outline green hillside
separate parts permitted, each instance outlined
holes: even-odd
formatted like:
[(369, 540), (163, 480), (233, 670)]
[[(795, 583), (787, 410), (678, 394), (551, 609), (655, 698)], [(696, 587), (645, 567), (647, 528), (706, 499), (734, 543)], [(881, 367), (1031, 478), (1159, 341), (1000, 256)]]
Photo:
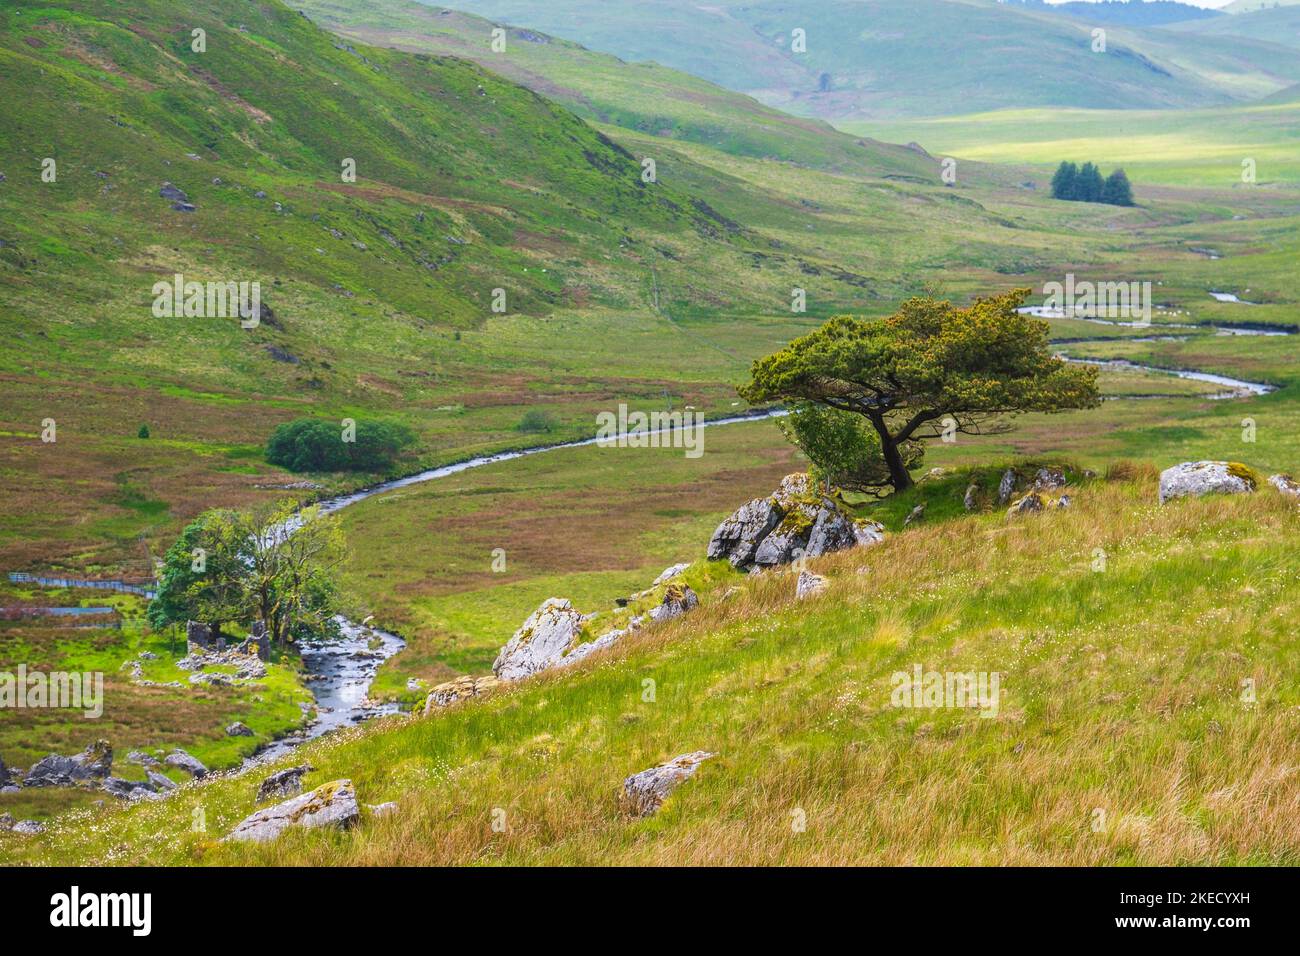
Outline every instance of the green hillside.
[[(1291, 628), (1300, 598), (1294, 541), (1300, 522), (1294, 502), (1272, 491), (1157, 506), (1150, 474), (1117, 471), (1075, 491), (1072, 508), (1010, 522), (1000, 513), (941, 522), (892, 535), (882, 545), (810, 562), (830, 583), (824, 595), (796, 603), (793, 574), (771, 573), (751, 579), (698, 562), (685, 576), (701, 597), (701, 608), (666, 626), (648, 629), (575, 669), (534, 678), (430, 715), (384, 719), (317, 743), (259, 772), (190, 786), (165, 801), (65, 816), (37, 837), (0, 837), (0, 860), (11, 863), (126, 865), (842, 864), (871, 865), (1296, 865), (1300, 835), (1291, 770), (1299, 759), (1300, 655)], [(395, 813), (368, 814), (349, 832), (296, 829), (263, 846), (219, 842), (254, 807), (257, 782), (275, 768), (310, 762), (308, 788), (347, 777), (364, 806), (396, 801)], [(917, 709), (896, 706), (893, 674), (925, 671), (998, 674), (996, 707)], [(626, 776), (695, 749), (717, 754), (649, 820), (632, 819), (620, 810), (614, 794)], [(947, 492), (958, 496), (968, 476), (957, 475)]]
[(1170, 29), (1205, 38), (1214, 38), (1215, 43), (1236, 37), (1241, 37), (1295, 48), (1300, 47), (1300, 5), (1282, 6), (1271, 5), (1237, 16), (1216, 18), (1203, 21), (1192, 21), (1171, 26)]
[(928, 164), (912, 150), (846, 136), (822, 121), (793, 116), (696, 77), (653, 63), (631, 63), (521, 26), (508, 29), (504, 51), (492, 49), (493, 22), (463, 12), (427, 6), (410, 0), (298, 0), (290, 5), (332, 30), (357, 41), (418, 52), (449, 55), (470, 59), (564, 105), (589, 121), (700, 143), (732, 154), (773, 159), (835, 170), (868, 174), (929, 175)]
[[(1300, 65), (1291, 49), (1268, 38), (1223, 35), (1213, 44), (1173, 30), (1108, 28), (1105, 53), (1093, 52), (1091, 26), (1059, 14), (997, 4), (989, 0), (732, 0), (706, 5), (677, 0), (656, 4), (654, 17), (645, 18), (643, 5), (624, 0), (556, 0), (540, 5), (523, 0), (459, 0), (455, 8), (552, 34), (634, 61), (653, 60), (802, 115), (836, 119), (939, 115), (1039, 106), (1094, 108), (1173, 108), (1216, 105), (1263, 96), (1300, 79)], [(792, 30), (805, 30), (806, 53), (792, 50)]]

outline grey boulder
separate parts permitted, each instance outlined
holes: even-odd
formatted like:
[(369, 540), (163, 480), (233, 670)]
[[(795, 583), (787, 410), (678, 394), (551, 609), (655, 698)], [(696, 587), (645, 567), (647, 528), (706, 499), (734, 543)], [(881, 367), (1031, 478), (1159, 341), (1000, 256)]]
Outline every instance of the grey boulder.
[(177, 748), (163, 760), (166, 765), (182, 769), (197, 778), (205, 776), (208, 771), (204, 764), (183, 750)]
[(666, 590), (661, 604), (650, 611), (650, 618), (655, 621), (666, 621), (683, 615), (699, 605), (698, 597), (690, 587), (679, 583), (672, 583)]
[(242, 722), (237, 721), (226, 727), (225, 732), (227, 736), (244, 736), (249, 737), (254, 736), (254, 732)]
[(1222, 461), (1185, 462), (1171, 467), (1161, 473), (1159, 484), (1159, 502), (1163, 504), (1176, 498), (1191, 496), (1197, 497), (1209, 494), (1236, 494), (1253, 492), (1256, 488), (1254, 480), (1244, 466)]
[(347, 779), (340, 779), (323, 785), (310, 792), (273, 806), (258, 811), (243, 820), (225, 839), (229, 841), (264, 842), (274, 840), (290, 828), (299, 827), (306, 829), (324, 828), (345, 829), (355, 825), (360, 820), (360, 812), (352, 782)]
[(827, 579), (804, 569), (799, 574), (796, 584), (796, 599), (803, 600), (815, 596), (825, 590), (828, 586)]
[(501, 650), (493, 665), (493, 672), (499, 680), (508, 681), (525, 678), (560, 663), (568, 651), (576, 644), (584, 620), (567, 599), (550, 598), (541, 605), (523, 624)]

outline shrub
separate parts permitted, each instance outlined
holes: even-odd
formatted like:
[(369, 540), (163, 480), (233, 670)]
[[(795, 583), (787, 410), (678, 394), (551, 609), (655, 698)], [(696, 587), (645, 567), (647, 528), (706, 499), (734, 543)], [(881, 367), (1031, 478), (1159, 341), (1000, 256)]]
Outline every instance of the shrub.
[(338, 422), (310, 419), (299, 419), (279, 426), (266, 443), (266, 461), (295, 472), (314, 471), (385, 471), (391, 468), (402, 451), (414, 441), (414, 434), (405, 425), (373, 420), (356, 422), (354, 434), (350, 435)]
[(554, 419), (547, 413), (536, 409), (527, 411), (517, 427), (518, 431), (526, 433), (542, 433), (552, 431), (555, 426)]
[(150, 438), (150, 431), (147, 424), (142, 424), (137, 433), (137, 437), (140, 439), (146, 439)]

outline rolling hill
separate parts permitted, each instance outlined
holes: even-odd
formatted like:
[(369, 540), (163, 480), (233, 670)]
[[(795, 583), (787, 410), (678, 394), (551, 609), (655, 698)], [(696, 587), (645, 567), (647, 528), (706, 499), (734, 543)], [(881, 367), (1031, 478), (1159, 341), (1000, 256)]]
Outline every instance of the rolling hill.
[(928, 165), (913, 151), (844, 135), (823, 121), (790, 115), (691, 75), (651, 62), (631, 63), (522, 26), (507, 29), (505, 50), (492, 49), (493, 22), (464, 12), (426, 6), (413, 0), (295, 0), (290, 4), (332, 31), (360, 42), (418, 52), (467, 58), (562, 104), (589, 121), (706, 145), (736, 155), (773, 159), (837, 171), (875, 174), (928, 175)]
[[(1171, 108), (1217, 105), (1259, 97), (1300, 80), (1300, 63), (1283, 44), (1237, 36), (1209, 45), (1171, 29), (1108, 27), (1106, 52), (1093, 53), (1091, 26), (1069, 16), (980, 0), (731, 0), (705, 5), (682, 0), (664, 0), (647, 19), (643, 5), (625, 0), (554, 0), (542, 6), (525, 0), (461, 0), (452, 7), (561, 37), (630, 60), (652, 60), (801, 115), (840, 119), (893, 116), (931, 116), (1033, 106), (1100, 108)], [(794, 51), (794, 30), (804, 30), (807, 52)]]

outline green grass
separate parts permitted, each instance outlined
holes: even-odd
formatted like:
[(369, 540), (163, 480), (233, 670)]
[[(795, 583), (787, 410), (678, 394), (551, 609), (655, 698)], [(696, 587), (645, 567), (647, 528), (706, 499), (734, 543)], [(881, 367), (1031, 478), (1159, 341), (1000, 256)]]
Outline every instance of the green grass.
[(1255, 160), (1255, 188), (1295, 188), (1300, 181), (1300, 97), (1299, 93), (1283, 100), (1202, 109), (1170, 110), (1029, 108), (920, 120), (844, 122), (840, 125), (848, 132), (894, 141), (917, 141), (933, 153), (990, 163), (1035, 164), (1046, 176), (1061, 160), (1097, 161), (1107, 170), (1121, 165), (1134, 182), (1137, 201), (1145, 202), (1144, 185), (1190, 185), (1239, 190), (1253, 188), (1243, 182), (1243, 160)]
[[(144, 780), (145, 769), (125, 760), (129, 750), (145, 750), (161, 758), (174, 747), (184, 748), (214, 771), (236, 766), (262, 745), (300, 727), (305, 721), (299, 705), (313, 700), (292, 661), (268, 665), (268, 677), (253, 684), (203, 688), (188, 683), (189, 673), (174, 665), (187, 652), (183, 635), (152, 633), (143, 622), (144, 600), (136, 596), (84, 590), (32, 589), (5, 582), (0, 588), (3, 605), (112, 606), (122, 615), (120, 629), (73, 627), (49, 618), (0, 622), (0, 670), (12, 674), (20, 663), (31, 673), (103, 674), (103, 714), (87, 720), (80, 711), (5, 708), (0, 711), (0, 753), (8, 766), (27, 768), (49, 753), (74, 754), (100, 739), (107, 739), (115, 750), (114, 776)], [(86, 806), (106, 795), (93, 791), (68, 791), (25, 788), (16, 794), (0, 794), (0, 810), (19, 818), (44, 818), (74, 806)], [(124, 665), (148, 651), (157, 659), (141, 661), (141, 677), (159, 684), (180, 681), (182, 688), (150, 687), (133, 683)], [(239, 720), (253, 730), (253, 736), (227, 737), (224, 729)]]
[[(982, 864), (1296, 864), (1295, 794), (1285, 770), (1296, 761), (1297, 649), (1289, 634), (1298, 599), (1293, 539), (1300, 517), (1293, 502), (1273, 493), (1156, 506), (1150, 478), (1134, 483), (1098, 483), (1077, 493), (1074, 508), (1011, 523), (999, 513), (948, 521), (894, 535), (878, 547), (811, 562), (831, 583), (825, 597), (795, 604), (791, 575), (764, 575), (724, 600), (723, 584), (696, 573), (703, 607), (679, 622), (648, 631), (576, 670), (529, 681), (423, 719), (392, 718), (311, 746), (292, 759), (315, 765), (307, 785), (350, 777), (363, 803), (399, 802), (395, 816), (364, 820), (352, 833), (295, 832), (265, 847), (217, 842), (251, 809), (258, 777), (237, 777), (188, 788), (162, 803), (61, 817), (43, 837), (0, 837), (0, 853), (7, 862), (125, 864)], [(997, 713), (891, 706), (892, 675), (918, 665), (937, 671), (996, 671), (1001, 677)], [(694, 748), (718, 754), (649, 821), (631, 821), (618, 811), (613, 792), (629, 774)], [(197, 808), (204, 809), (208, 832), (191, 831)], [(505, 832), (490, 826), (497, 810), (505, 812)], [(1242, 699), (1245, 680), (1253, 681), (1255, 700)]]

